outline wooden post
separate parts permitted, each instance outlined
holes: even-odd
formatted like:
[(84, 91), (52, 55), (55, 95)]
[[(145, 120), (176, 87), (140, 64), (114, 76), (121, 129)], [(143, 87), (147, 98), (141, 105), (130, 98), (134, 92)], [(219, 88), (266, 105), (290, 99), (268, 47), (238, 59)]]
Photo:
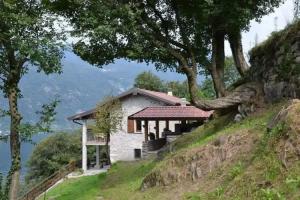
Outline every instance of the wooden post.
[(156, 139), (159, 139), (159, 120), (156, 120)]
[(82, 128), (82, 169), (84, 173), (87, 171), (87, 145), (86, 147), (87, 139), (87, 123), (86, 119), (83, 123)]
[(169, 120), (166, 120), (166, 129), (169, 130)]
[(148, 140), (148, 120), (145, 120), (144, 128), (145, 138), (145, 142), (149, 141)]
[(98, 169), (100, 169), (100, 149), (99, 151), (100, 147), (98, 144), (96, 147), (96, 164), (95, 168)]

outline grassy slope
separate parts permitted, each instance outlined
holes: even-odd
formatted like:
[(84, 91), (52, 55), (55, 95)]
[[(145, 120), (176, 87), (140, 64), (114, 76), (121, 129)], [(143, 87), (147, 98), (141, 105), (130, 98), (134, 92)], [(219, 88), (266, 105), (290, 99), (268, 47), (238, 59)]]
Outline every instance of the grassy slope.
[[(276, 105), (259, 112), (240, 123), (230, 124), (227, 117), (220, 118), (198, 129), (192, 133), (182, 137), (174, 143), (175, 153), (170, 154), (164, 159), (168, 159), (182, 151), (187, 151), (191, 148), (203, 145), (213, 140), (217, 137), (224, 134), (232, 134), (244, 131), (250, 131), (254, 134), (258, 134), (264, 138), (255, 153), (246, 158), (242, 159), (237, 163), (232, 163), (232, 165), (217, 170), (209, 175), (206, 180), (196, 183), (186, 183), (165, 188), (156, 188), (150, 189), (144, 192), (140, 192), (140, 187), (143, 177), (154, 168), (161, 168), (166, 167), (163, 161), (159, 163), (151, 161), (129, 162), (122, 162), (115, 164), (109, 172), (98, 176), (86, 177), (67, 181), (50, 191), (47, 195), (48, 199), (60, 199), (65, 200), (70, 199), (96, 199), (102, 197), (106, 199), (192, 199), (271, 199), (300, 199), (299, 195), (300, 179), (300, 164), (296, 163), (289, 171), (284, 170), (274, 153), (267, 145), (269, 138), (265, 137), (265, 131), (266, 124), (269, 120), (279, 109), (282, 105)], [(268, 184), (272, 184), (272, 187), (263, 186)]]

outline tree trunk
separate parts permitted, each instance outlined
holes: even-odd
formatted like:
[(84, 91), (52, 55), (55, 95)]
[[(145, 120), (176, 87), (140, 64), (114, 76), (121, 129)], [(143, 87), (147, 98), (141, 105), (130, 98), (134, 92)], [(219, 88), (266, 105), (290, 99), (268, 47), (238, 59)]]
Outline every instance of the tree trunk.
[(184, 71), (187, 77), (188, 83), (189, 92), (192, 105), (193, 104), (195, 104), (195, 103), (198, 99), (197, 93), (198, 93), (197, 75), (197, 73), (191, 69), (187, 67), (186, 66)]
[(207, 100), (201, 99), (197, 95), (198, 88), (197, 81), (197, 74), (193, 69), (188, 67), (189, 66), (185, 66), (184, 65), (183, 70), (187, 77), (189, 89), (190, 96), (192, 105), (193, 105), (203, 110), (209, 111), (212, 110), (221, 110), (226, 109), (232, 107), (236, 107), (240, 104), (245, 103), (254, 103), (260, 102), (260, 98), (263, 96), (262, 93), (262, 87), (260, 83), (254, 82), (246, 83), (239, 86), (233, 91), (231, 92), (225, 97), (218, 98), (214, 100)]
[(233, 58), (237, 69), (241, 76), (244, 76), (249, 67), (246, 61), (243, 53), (242, 40), (241, 33), (239, 32), (237, 33), (231, 33), (227, 36), (229, 36), (229, 41), (232, 52)]
[(107, 161), (109, 163), (106, 163), (110, 165), (111, 164), (110, 153), (109, 143), (110, 141), (110, 134), (109, 133), (107, 134), (106, 147)]
[(211, 73), (217, 98), (226, 96), (226, 89), (224, 81), (224, 67), (225, 59), (224, 46), (225, 36), (224, 32), (220, 31), (217, 31), (213, 33), (212, 46), (212, 63), (210, 71)]
[(261, 101), (262, 93), (262, 87), (260, 83), (254, 82), (249, 82), (251, 83), (246, 83), (238, 87), (228, 95), (226, 97), (218, 98), (214, 100), (205, 100), (197, 98), (193, 103), (195, 106), (201, 109), (209, 111), (210, 110), (219, 110), (226, 109), (232, 107), (237, 106), (244, 103), (251, 103), (256, 104), (256, 103)]
[(21, 165), (20, 150), (20, 144), (19, 129), (21, 121), (21, 116), (18, 110), (18, 85), (17, 81), (15, 81), (9, 85), (8, 92), (9, 107), (10, 113), (11, 122), (10, 127), (10, 146), (12, 162), (8, 177), (9, 191), (8, 196), (10, 200), (16, 200), (17, 198), (19, 186), (19, 181)]

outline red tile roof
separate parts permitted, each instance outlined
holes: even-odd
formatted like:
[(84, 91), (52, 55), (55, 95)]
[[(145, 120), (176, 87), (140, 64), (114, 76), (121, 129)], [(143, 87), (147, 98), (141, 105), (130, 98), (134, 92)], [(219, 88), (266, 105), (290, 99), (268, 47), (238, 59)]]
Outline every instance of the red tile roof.
[[(133, 88), (129, 90), (120, 94), (121, 95), (116, 96), (117, 99), (121, 99), (127, 97), (131, 95), (137, 95), (137, 94), (151, 98), (164, 103), (169, 106), (181, 105), (185, 105), (190, 103), (178, 97), (168, 95), (168, 94), (161, 92), (157, 92), (143, 89), (137, 88)], [(68, 120), (77, 120), (88, 119), (93, 118), (93, 117), (95, 110), (96, 109), (92, 109), (81, 113), (76, 114), (72, 116), (68, 117)]]
[(186, 119), (199, 119), (208, 118), (212, 115), (213, 111), (204, 111), (193, 106), (160, 106), (158, 107), (148, 107), (134, 114), (129, 117), (131, 119), (153, 119), (151, 120), (158, 119), (171, 119), (175, 120)]
[(186, 102), (182, 99), (178, 97), (169, 95), (166, 93), (153, 91), (142, 89), (137, 89), (142, 92), (141, 93), (141, 94), (145, 94), (155, 98), (155, 97), (163, 101), (169, 102), (173, 104), (174, 105), (182, 105), (188, 103)]

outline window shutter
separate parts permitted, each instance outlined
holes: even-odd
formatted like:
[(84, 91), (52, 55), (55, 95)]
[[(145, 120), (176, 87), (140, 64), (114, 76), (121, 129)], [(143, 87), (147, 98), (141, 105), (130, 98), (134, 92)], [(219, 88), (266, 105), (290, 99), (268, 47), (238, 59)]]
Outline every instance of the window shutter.
[(128, 128), (127, 132), (130, 133), (134, 133), (134, 120), (128, 119)]

